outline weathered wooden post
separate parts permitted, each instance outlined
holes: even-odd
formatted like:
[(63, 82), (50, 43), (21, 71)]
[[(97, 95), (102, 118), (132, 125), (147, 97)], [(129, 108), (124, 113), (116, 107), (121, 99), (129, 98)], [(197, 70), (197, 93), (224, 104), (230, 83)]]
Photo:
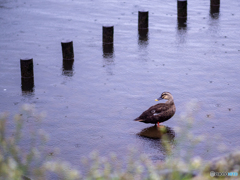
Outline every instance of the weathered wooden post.
[(103, 26), (102, 28), (103, 34), (102, 38), (103, 42), (103, 44), (113, 44), (114, 36), (114, 26)]
[(148, 11), (138, 11), (138, 29), (148, 29)]
[(210, 0), (211, 7), (212, 6), (220, 6), (220, 0)]
[(63, 59), (64, 60), (74, 59), (73, 42), (74, 41), (63, 41), (65, 42), (61, 42), (62, 47), (62, 51)]
[(62, 49), (63, 63), (62, 70), (63, 70), (62, 74), (68, 76), (72, 76), (73, 74), (73, 70), (72, 72), (73, 66), (74, 58), (73, 41), (64, 41), (62, 42), (61, 43)]
[(187, 18), (187, 0), (178, 0), (177, 3), (178, 15), (177, 13), (178, 17), (179, 18)]
[(178, 24), (178, 29), (182, 29), (186, 28), (187, 24), (187, 0), (178, 0), (177, 3), (177, 8)]
[(220, 2), (220, 0), (210, 0), (210, 11), (211, 17), (217, 19), (219, 16)]
[(24, 59), (20, 59), (21, 75), (21, 79), (22, 91), (33, 91), (34, 83), (34, 78), (33, 63), (33, 59), (26, 58)]
[(113, 53), (113, 49), (114, 35), (114, 26), (102, 26), (102, 36), (103, 48), (103, 52), (106, 56), (106, 54), (111, 54)]
[(67, 60), (63, 60), (62, 70), (62, 74), (66, 76), (73, 76), (73, 67), (74, 59), (71, 59)]
[(149, 25), (148, 21), (149, 17), (147, 16), (149, 15), (148, 11), (138, 11), (138, 29), (139, 39), (140, 43), (142, 41), (147, 41), (148, 39), (148, 23)]

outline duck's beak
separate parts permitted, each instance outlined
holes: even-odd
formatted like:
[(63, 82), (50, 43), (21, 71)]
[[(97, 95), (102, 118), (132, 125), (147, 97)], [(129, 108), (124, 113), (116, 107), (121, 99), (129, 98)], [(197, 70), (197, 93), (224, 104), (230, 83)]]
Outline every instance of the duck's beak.
[(160, 97), (157, 99), (154, 100), (157, 101), (164, 99), (161, 97)]

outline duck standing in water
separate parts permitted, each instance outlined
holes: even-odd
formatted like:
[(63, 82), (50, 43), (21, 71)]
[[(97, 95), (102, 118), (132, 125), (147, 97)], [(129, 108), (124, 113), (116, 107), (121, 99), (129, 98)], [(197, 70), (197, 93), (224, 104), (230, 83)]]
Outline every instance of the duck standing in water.
[(163, 92), (159, 98), (157, 99), (154, 100), (156, 101), (158, 101), (164, 99), (168, 100), (164, 103), (159, 103), (155, 105), (150, 107), (149, 109), (145, 111), (137, 118), (133, 121), (137, 121), (147, 123), (151, 123), (159, 126), (159, 123), (166, 121), (172, 117), (175, 113), (176, 112), (176, 108), (173, 100), (173, 96), (168, 92)]

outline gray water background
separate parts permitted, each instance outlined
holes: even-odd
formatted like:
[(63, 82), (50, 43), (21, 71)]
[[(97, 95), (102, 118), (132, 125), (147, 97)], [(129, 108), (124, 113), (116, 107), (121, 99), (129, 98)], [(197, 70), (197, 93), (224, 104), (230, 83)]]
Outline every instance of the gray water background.
[[(140, 131), (153, 125), (131, 121), (156, 102), (154, 101), (164, 90), (173, 93), (177, 110), (175, 116), (170, 120), (163, 123), (178, 135), (174, 128), (177, 126), (181, 127), (180, 116), (186, 109), (185, 105), (194, 98), (200, 107), (196, 115), (191, 133), (195, 135), (205, 134), (208, 138), (221, 133), (221, 138), (216, 141), (205, 141), (194, 153), (206, 160), (221, 154), (216, 148), (221, 142), (231, 150), (240, 145), (239, 117), (240, 87), (239, 80), (240, 30), (240, 4), (238, 0), (221, 1), (219, 16), (214, 19), (210, 13), (210, 0), (194, 1), (188, 1), (188, 16), (186, 28), (178, 28), (177, 17), (177, 2), (173, 0), (161, 1), (143, 1), (74, 0), (70, 1), (56, 0), (44, 0), (38, 1), (24, 0), (0, 0), (0, 7), (0, 40), (0, 112), (8, 111), (12, 114), (19, 112), (21, 105), (27, 103), (34, 104), (37, 112), (46, 112), (47, 116), (41, 123), (33, 121), (26, 122), (26, 126), (45, 130), (51, 137), (46, 147), (49, 152), (53, 152), (53, 147), (57, 147), (61, 150), (57, 157), (70, 162), (79, 169), (81, 156), (88, 156), (92, 150), (98, 150), (101, 155), (107, 155), (111, 152), (115, 152), (119, 157), (124, 157), (128, 151), (128, 147), (132, 145), (139, 153), (144, 153), (154, 160), (163, 160), (166, 156), (159, 141), (146, 138), (142, 138), (137, 135)], [(20, 58), (31, 57), (34, 61), (35, 88), (33, 93), (25, 94), (21, 89)], [(61, 41), (73, 40), (75, 60), (72, 75), (65, 75), (62, 69), (62, 62)], [(114, 25), (114, 51), (112, 56), (103, 56), (102, 43), (102, 25)], [(147, 41), (139, 41), (137, 26), (139, 10), (149, 10), (149, 32)], [(179, 145), (181, 150), (189, 149), (187, 140)], [(207, 149), (203, 147), (210, 145)]]

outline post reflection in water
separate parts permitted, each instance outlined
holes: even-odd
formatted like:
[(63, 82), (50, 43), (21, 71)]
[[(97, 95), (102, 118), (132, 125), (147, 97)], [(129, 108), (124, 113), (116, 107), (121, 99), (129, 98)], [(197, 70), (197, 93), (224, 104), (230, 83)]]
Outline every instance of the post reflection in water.
[(138, 38), (139, 36), (138, 40), (138, 44), (141, 46), (147, 46), (148, 44), (148, 29), (138, 29)]
[(187, 30), (187, 18), (178, 18), (178, 25), (177, 30), (178, 42), (180, 43), (184, 43), (185, 41)]
[(33, 96), (34, 94), (34, 78), (32, 77), (30, 78), (22, 78), (21, 85), (22, 92), (22, 96)]
[(187, 26), (187, 18), (178, 18), (178, 29), (181, 30), (186, 30)]
[(211, 18), (216, 19), (220, 18), (219, 17), (219, 12), (220, 6), (212, 6), (214, 5), (210, 6), (210, 14)]
[(114, 74), (112, 70), (112, 66), (114, 65), (114, 48), (113, 43), (109, 43), (111, 44), (103, 44), (103, 67), (106, 68), (107, 74), (112, 75)]
[(149, 127), (142, 130), (142, 131), (137, 134), (144, 142), (144, 145), (147, 141), (151, 147), (159, 152), (161, 152), (162, 153), (153, 158), (155, 159), (157, 158), (157, 160), (162, 159), (160, 160), (164, 159), (164, 157), (156, 157), (158, 156), (163, 156), (169, 153), (168, 151), (169, 149), (167, 148), (172, 147), (173, 143), (174, 145), (175, 132), (173, 129), (167, 126), (165, 126), (161, 125), (160, 127), (154, 126)]
[(103, 44), (103, 57), (107, 57), (105, 58), (112, 57), (113, 56), (114, 48), (112, 43), (110, 44)]
[(212, 6), (214, 5), (210, 6), (209, 15), (210, 19), (209, 17), (209, 29), (210, 33), (214, 35), (215, 36), (217, 35), (218, 36), (220, 31), (219, 22), (220, 15), (219, 14), (219, 10), (220, 6), (219, 5), (217, 6)]
[(67, 60), (63, 59), (62, 71), (62, 75), (63, 75), (67, 76), (72, 77), (74, 73), (73, 72), (73, 67), (74, 59), (69, 59)]

